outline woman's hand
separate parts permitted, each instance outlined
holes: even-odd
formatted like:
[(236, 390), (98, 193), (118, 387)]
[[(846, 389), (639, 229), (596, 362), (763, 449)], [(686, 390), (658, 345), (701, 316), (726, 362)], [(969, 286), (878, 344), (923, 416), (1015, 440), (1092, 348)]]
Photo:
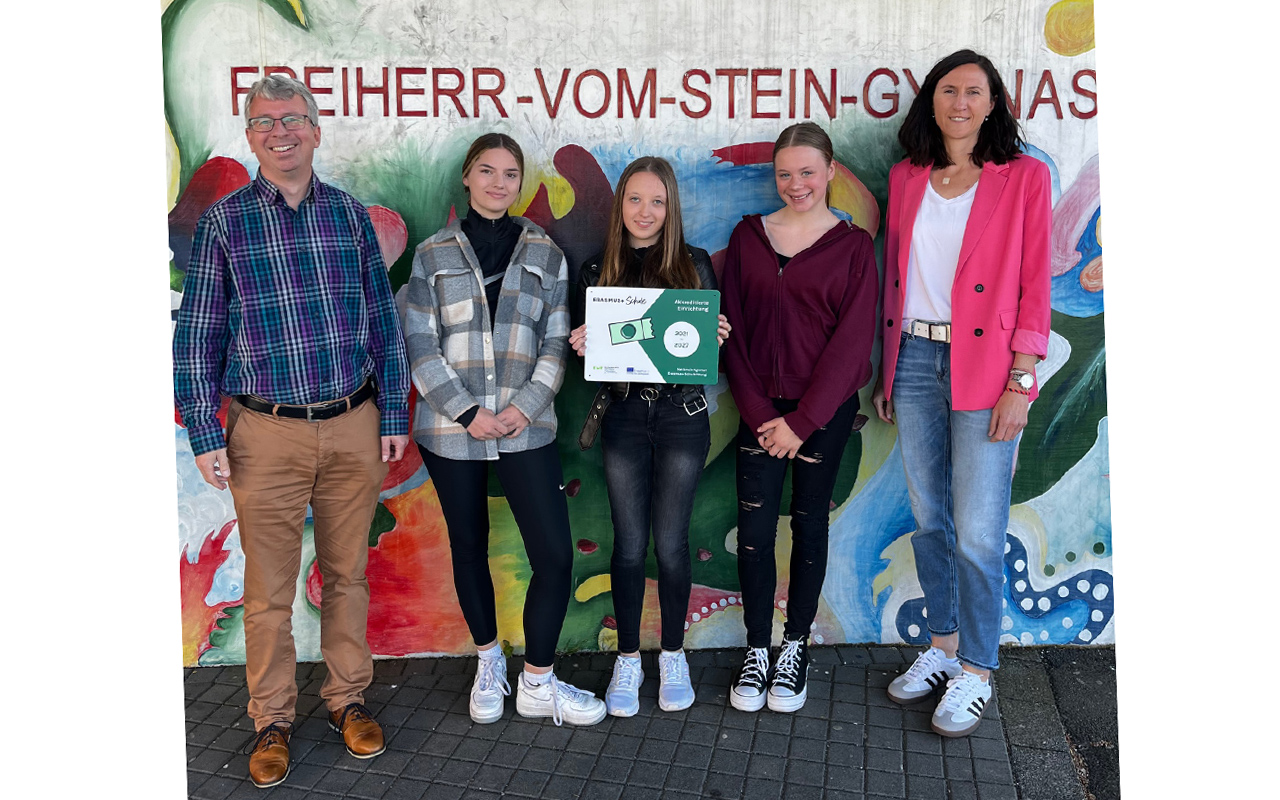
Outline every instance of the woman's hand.
[(988, 434), (991, 442), (1012, 441), (1027, 425), (1029, 400), (1028, 395), (1006, 390), (992, 410)]
[(500, 416), (494, 414), (486, 408), (480, 407), (472, 421), (467, 427), (468, 433), (477, 440), (487, 440), (496, 439), (506, 435), (510, 432), (511, 428), (510, 424), (502, 420)]
[(881, 421), (890, 424), (894, 424), (893, 418), (893, 407), (892, 400), (886, 396), (882, 381), (878, 378), (872, 394), (872, 399), (873, 407)]
[(718, 314), (718, 323), (717, 336), (718, 346), (722, 346), (728, 337), (732, 329), (725, 314)]
[(569, 343), (579, 357), (583, 357), (585, 353), (586, 343), (586, 326), (585, 324), (573, 330), (569, 336)]
[(779, 458), (794, 458), (804, 442), (791, 429), (782, 416), (763, 423), (757, 430), (758, 440), (761, 445), (771, 456)]
[(514, 406), (509, 405), (496, 415), (497, 421), (506, 425), (509, 427), (509, 433), (506, 434), (508, 438), (513, 438), (519, 436), (525, 429), (530, 424), (528, 418), (519, 409)]

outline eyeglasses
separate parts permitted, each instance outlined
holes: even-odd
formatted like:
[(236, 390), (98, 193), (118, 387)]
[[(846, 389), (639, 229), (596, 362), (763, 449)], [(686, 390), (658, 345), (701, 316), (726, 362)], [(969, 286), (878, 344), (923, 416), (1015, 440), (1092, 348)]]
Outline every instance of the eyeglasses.
[(309, 117), (302, 115), (287, 115), (280, 118), (275, 118), (267, 116), (255, 117), (248, 120), (248, 128), (258, 133), (267, 133), (273, 130), (277, 121), (281, 122), (286, 130), (295, 131), (303, 129), (310, 121)]

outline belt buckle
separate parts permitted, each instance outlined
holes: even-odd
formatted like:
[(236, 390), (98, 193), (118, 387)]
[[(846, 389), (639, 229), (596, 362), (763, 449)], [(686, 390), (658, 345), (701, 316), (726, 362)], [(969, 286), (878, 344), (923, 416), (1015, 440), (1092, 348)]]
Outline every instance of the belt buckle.
[[(940, 324), (928, 323), (929, 337), (930, 340), (948, 343), (950, 339), (949, 334), (949, 324)], [(935, 328), (940, 329), (940, 335), (935, 336), (934, 332)]]
[[(688, 416), (693, 416), (704, 411), (709, 407), (704, 394), (698, 394), (692, 401), (682, 404)], [(692, 411), (690, 406), (693, 406)]]
[(647, 386), (641, 390), (640, 395), (642, 399), (651, 402), (656, 401), (660, 395), (658, 390), (651, 386)]
[(306, 421), (309, 422), (313, 421), (313, 414), (314, 406), (306, 406)]

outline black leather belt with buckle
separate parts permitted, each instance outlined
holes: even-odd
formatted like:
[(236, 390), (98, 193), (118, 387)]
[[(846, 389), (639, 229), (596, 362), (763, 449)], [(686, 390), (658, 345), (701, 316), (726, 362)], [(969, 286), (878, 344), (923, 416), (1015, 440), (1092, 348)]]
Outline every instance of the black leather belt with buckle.
[(691, 416), (706, 410), (708, 406), (703, 389), (698, 385), (661, 384), (657, 385), (645, 385), (638, 393), (641, 399), (651, 402), (667, 397), (675, 405), (683, 407), (687, 414)]
[(319, 421), (331, 419), (357, 407), (362, 403), (375, 395), (376, 389), (373, 379), (368, 379), (359, 389), (348, 397), (329, 402), (305, 405), (274, 404), (252, 395), (239, 395), (234, 398), (245, 407), (256, 412), (278, 417)]

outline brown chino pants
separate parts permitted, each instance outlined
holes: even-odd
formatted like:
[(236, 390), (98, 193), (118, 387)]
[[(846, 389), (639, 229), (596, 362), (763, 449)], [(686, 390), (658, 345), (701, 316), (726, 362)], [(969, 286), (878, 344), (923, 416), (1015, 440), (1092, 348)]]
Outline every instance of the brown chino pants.
[(315, 422), (271, 417), (232, 403), (227, 421), (227, 448), (231, 471), (230, 482), (245, 560), (244, 585), (244, 621), (250, 717), (259, 731), (275, 722), (293, 722), (296, 703), (296, 657), (290, 619), (299, 579), (302, 540), (307, 504), (312, 506), (315, 549), (323, 583), (321, 599), (321, 652), (329, 672), (319, 692), (330, 711), (339, 711), (352, 702), (361, 702), (373, 673), (371, 652), (366, 637), (369, 591), (365, 575), (370, 525), (388, 465), (381, 461), (380, 411), (372, 399), (333, 419)]

